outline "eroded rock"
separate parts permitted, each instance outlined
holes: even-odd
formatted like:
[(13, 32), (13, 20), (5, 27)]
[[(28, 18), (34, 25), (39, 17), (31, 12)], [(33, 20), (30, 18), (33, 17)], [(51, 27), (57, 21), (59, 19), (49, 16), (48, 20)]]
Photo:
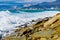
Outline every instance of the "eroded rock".
[[(37, 23), (27, 26), (26, 24), (26, 27), (21, 27), (15, 30), (14, 29), (14, 33), (17, 33), (13, 35), (14, 34), (11, 34), (7, 36), (6, 36), (3, 38), (1, 39), (6, 40), (60, 40), (60, 14), (58, 14), (54, 16), (49, 18), (50, 17), (47, 17), (39, 21), (35, 21)], [(32, 21), (34, 22), (34, 20)]]

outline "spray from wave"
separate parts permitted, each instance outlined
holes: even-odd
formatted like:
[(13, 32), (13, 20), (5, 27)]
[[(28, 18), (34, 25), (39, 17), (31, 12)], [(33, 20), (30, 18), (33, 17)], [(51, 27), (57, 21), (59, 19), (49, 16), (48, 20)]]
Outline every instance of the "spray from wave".
[(5, 31), (10, 31), (14, 29), (15, 27), (25, 23), (31, 21), (31, 20), (35, 20), (39, 18), (51, 17), (52, 16), (56, 14), (56, 13), (60, 13), (59, 11), (48, 11), (40, 12), (36, 13), (38, 12), (34, 13), (30, 13), (24, 12), (16, 13), (14, 14), (9, 11), (0, 11), (0, 34), (5, 34)]

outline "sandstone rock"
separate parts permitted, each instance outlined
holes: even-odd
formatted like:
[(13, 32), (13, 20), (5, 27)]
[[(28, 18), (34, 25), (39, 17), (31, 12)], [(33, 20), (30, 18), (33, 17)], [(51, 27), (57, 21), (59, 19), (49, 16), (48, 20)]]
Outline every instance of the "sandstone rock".
[(42, 38), (39, 40), (48, 40), (46, 38)]
[[(34, 24), (28, 25), (28, 27), (26, 23), (25, 26), (23, 25), (19, 27), (19, 28), (14, 30), (14, 36), (13, 34), (5, 36), (5, 37), (1, 39), (6, 40), (60, 40), (60, 14), (56, 14), (56, 15), (52, 17), (48, 17), (43, 19), (39, 19), (35, 21), (36, 23)], [(32, 20), (33, 21), (34, 23), (34, 20)], [(22, 27), (23, 26), (25, 27)]]

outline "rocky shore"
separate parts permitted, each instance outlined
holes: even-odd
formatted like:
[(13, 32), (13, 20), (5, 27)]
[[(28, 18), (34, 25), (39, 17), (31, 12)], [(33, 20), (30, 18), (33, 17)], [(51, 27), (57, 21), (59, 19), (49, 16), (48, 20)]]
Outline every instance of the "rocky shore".
[(32, 20), (32, 22), (30, 23), (25, 23), (24, 25), (16, 26), (18, 27), (14, 30), (15, 31), (10, 34), (8, 34), (1, 39), (4, 40), (60, 40), (60, 14), (56, 14), (56, 15), (52, 17), (48, 17), (41, 19), (40, 18), (36, 20)]

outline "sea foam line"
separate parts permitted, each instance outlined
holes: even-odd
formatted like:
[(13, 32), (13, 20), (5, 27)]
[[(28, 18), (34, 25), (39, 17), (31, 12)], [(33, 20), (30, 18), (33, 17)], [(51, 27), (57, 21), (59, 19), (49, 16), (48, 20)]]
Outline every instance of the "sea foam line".
[[(3, 35), (5, 31), (8, 31), (6, 30), (10, 31), (14, 29), (15, 27), (20, 25), (25, 24), (25, 23), (30, 21), (31, 22), (33, 20), (35, 20), (39, 18), (51, 17), (57, 13), (60, 13), (59, 11), (47, 11), (35, 13), (20, 12), (19, 14), (15, 13), (17, 14), (14, 14), (8, 11), (0, 11), (0, 30), (1, 30), (0, 32), (1, 35), (3, 33)], [(1, 31), (4, 31), (2, 33)]]

